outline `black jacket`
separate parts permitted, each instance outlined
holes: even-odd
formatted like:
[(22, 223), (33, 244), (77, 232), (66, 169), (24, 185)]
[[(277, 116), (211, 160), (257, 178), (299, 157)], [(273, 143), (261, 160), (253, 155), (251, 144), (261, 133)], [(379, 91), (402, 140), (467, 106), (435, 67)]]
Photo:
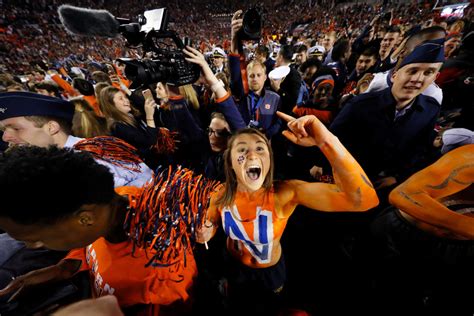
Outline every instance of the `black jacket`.
[(281, 100), (281, 111), (287, 114), (292, 115), (292, 110), (295, 105), (297, 101), (302, 79), (300, 75), (297, 70), (291, 68), (289, 73), (281, 83), (279, 93)]
[(360, 164), (371, 180), (375, 181), (382, 170), (386, 176), (395, 176), (399, 182), (404, 180), (409, 176), (425, 166), (424, 155), (431, 146), (434, 135), (434, 128), (440, 109), (439, 105), (434, 98), (423, 95), (416, 97), (413, 104), (406, 114), (395, 120), (395, 106), (396, 102), (391, 93), (391, 87), (381, 91), (359, 95), (347, 103), (331, 125), (330, 129)]

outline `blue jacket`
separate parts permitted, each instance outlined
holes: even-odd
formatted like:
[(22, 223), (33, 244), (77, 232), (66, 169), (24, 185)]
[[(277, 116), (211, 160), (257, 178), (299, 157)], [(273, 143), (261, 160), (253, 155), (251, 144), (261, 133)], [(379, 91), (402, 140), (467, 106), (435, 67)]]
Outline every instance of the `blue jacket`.
[(169, 99), (169, 110), (159, 108), (161, 109), (158, 112), (159, 121), (161, 125), (167, 128), (171, 131), (175, 131), (179, 132), (180, 147), (185, 146), (191, 143), (199, 142), (203, 140), (203, 131), (194, 117), (191, 112), (186, 101), (183, 97), (178, 96)]
[(353, 98), (347, 103), (331, 125), (330, 129), (339, 139), (360, 164), (371, 179), (375, 180), (382, 170), (386, 176), (394, 176), (400, 182), (426, 165), (423, 161), (423, 155), (432, 145), (434, 127), (440, 110), (439, 104), (434, 98), (423, 95), (416, 97), (412, 106), (408, 109), (406, 114), (395, 120), (395, 108), (396, 102), (389, 88), (378, 92), (363, 94)]
[[(246, 126), (250, 126), (252, 121), (258, 121), (258, 126), (253, 125), (252, 127), (256, 127), (263, 130), (269, 140), (280, 131), (282, 124), (281, 120), (277, 117), (276, 112), (280, 107), (280, 96), (276, 93), (272, 91), (263, 89), (261, 97), (255, 95), (251, 92), (246, 95), (243, 87), (240, 66), (240, 58), (236, 55), (229, 55), (229, 66), (231, 74), (231, 90), (233, 95), (237, 100), (238, 109)], [(255, 111), (251, 108), (255, 106)]]

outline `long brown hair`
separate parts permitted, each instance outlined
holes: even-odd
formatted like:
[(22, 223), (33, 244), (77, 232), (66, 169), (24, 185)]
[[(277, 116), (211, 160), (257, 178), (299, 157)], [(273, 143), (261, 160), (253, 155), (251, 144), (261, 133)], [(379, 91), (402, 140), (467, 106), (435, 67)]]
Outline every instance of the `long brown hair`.
[(81, 99), (75, 99), (70, 101), (75, 105), (75, 111), (73, 119), (72, 130), (73, 135), (78, 137), (87, 138), (98, 136), (110, 135), (110, 132), (107, 126), (107, 123), (105, 118), (97, 116), (93, 110), (90, 106), (85, 100)]
[(237, 191), (237, 178), (235, 172), (232, 167), (232, 162), (231, 151), (237, 137), (244, 134), (251, 134), (256, 135), (263, 139), (268, 148), (270, 160), (270, 168), (266, 176), (262, 186), (267, 192), (271, 190), (273, 184), (274, 162), (272, 149), (270, 144), (268, 140), (264, 134), (257, 130), (252, 128), (246, 128), (239, 130), (229, 139), (227, 148), (224, 153), (224, 168), (226, 180), (224, 193), (217, 199), (217, 204), (221, 206), (230, 206), (234, 203), (235, 195)]
[(140, 116), (140, 112), (131, 105), (131, 115), (122, 112), (118, 110), (113, 99), (115, 95), (119, 92), (123, 92), (117, 88), (112, 86), (110, 86), (101, 90), (99, 96), (98, 102), (101, 111), (107, 119), (109, 123), (109, 128), (117, 122), (126, 124), (134, 127), (138, 126), (137, 122), (135, 118)]

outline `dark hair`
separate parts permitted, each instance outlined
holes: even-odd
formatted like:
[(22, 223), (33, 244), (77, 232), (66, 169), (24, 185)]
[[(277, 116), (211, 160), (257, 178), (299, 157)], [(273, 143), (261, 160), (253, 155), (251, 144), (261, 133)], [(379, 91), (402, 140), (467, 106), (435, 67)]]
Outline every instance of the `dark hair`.
[(296, 52), (299, 53), (303, 53), (307, 52), (308, 49), (306, 45), (302, 44), (303, 45), (299, 45), (296, 49)]
[(59, 94), (59, 89), (56, 83), (52, 81), (44, 81), (37, 83), (34, 85), (34, 89), (37, 91), (38, 89), (45, 90), (49, 92), (53, 92), (57, 97)]
[(317, 58), (309, 58), (300, 66), (300, 70), (301, 72), (305, 72), (306, 70), (307, 69), (311, 67), (317, 67), (317, 69), (320, 69), (322, 64), (320, 60)]
[(265, 58), (268, 58), (269, 56), (269, 50), (267, 46), (263, 45), (260, 45), (256, 48), (255, 53), (256, 54), (260, 54), (265, 56)]
[(293, 53), (294, 53), (293, 48), (289, 45), (282, 45), (279, 51), (279, 55), (281, 55), (283, 59), (287, 62), (291, 62), (292, 61)]
[(395, 25), (391, 25), (391, 26), (387, 28), (386, 32), (389, 33), (401, 33), (401, 29), (397, 26)]
[(366, 48), (359, 56), (364, 55), (364, 56), (373, 57), (376, 59), (377, 59), (379, 53), (375, 47), (368, 47), (370, 48)]
[(227, 121), (225, 115), (220, 112), (212, 112), (210, 116), (210, 120), (212, 121), (212, 119), (216, 118), (221, 120), (227, 123)]
[(402, 50), (399, 56), (398, 61), (394, 69), (397, 70), (401, 64), (404, 58), (414, 50), (417, 46), (426, 41), (435, 39), (444, 38), (447, 34), (445, 29), (439, 26), (434, 26), (423, 29), (409, 37), (406, 41)]
[[(95, 162), (90, 154), (83, 152), (76, 152), (71, 149), (60, 149), (55, 146), (44, 148), (33, 146), (18, 146), (0, 155), (0, 189), (2, 193), (2, 203), (0, 209), (0, 217), (8, 218), (22, 225), (41, 224), (51, 224), (71, 215), (85, 204), (107, 204), (115, 197), (113, 177), (108, 168)], [(23, 198), (17, 198), (20, 194)]]
[(77, 90), (83, 95), (85, 96), (89, 96), (94, 95), (94, 87), (91, 83), (84, 79), (76, 77), (76, 78), (73, 79), (72, 86)]
[(350, 47), (349, 41), (345, 39), (342, 39), (335, 43), (335, 44), (332, 51), (332, 57), (333, 61), (339, 61), (344, 55)]
[(406, 45), (410, 44), (414, 41), (418, 42), (422, 42), (428, 39), (429, 39), (437, 33), (441, 33), (438, 35), (446, 35), (447, 33), (445, 29), (440, 26), (432, 26), (427, 28), (426, 28), (419, 31), (414, 34), (408, 38)]
[(377, 31), (378, 32), (382, 32), (386, 33), (388, 28), (388, 26), (386, 25), (380, 25)]
[(220, 196), (217, 201), (217, 204), (221, 206), (230, 206), (234, 203), (235, 195), (237, 191), (237, 178), (235, 172), (232, 167), (232, 162), (231, 151), (234, 143), (237, 137), (244, 134), (252, 134), (257, 135), (263, 139), (266, 144), (268, 148), (270, 159), (270, 168), (266, 176), (262, 187), (268, 191), (272, 189), (273, 184), (274, 162), (272, 148), (266, 136), (261, 132), (255, 129), (251, 128), (245, 128), (237, 131), (228, 141), (227, 148), (224, 153), (224, 169), (226, 181), (225, 182), (225, 189), (223, 195)]

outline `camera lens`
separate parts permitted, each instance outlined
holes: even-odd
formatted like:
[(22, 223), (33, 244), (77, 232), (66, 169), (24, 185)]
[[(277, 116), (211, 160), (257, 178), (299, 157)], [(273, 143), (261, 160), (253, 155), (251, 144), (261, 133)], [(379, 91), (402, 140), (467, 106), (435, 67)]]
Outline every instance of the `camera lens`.
[(260, 13), (257, 9), (253, 8), (245, 12), (245, 13), (243, 17), (243, 29), (244, 33), (250, 37), (254, 38), (255, 37), (260, 37), (260, 33), (261, 29), (262, 21)]

